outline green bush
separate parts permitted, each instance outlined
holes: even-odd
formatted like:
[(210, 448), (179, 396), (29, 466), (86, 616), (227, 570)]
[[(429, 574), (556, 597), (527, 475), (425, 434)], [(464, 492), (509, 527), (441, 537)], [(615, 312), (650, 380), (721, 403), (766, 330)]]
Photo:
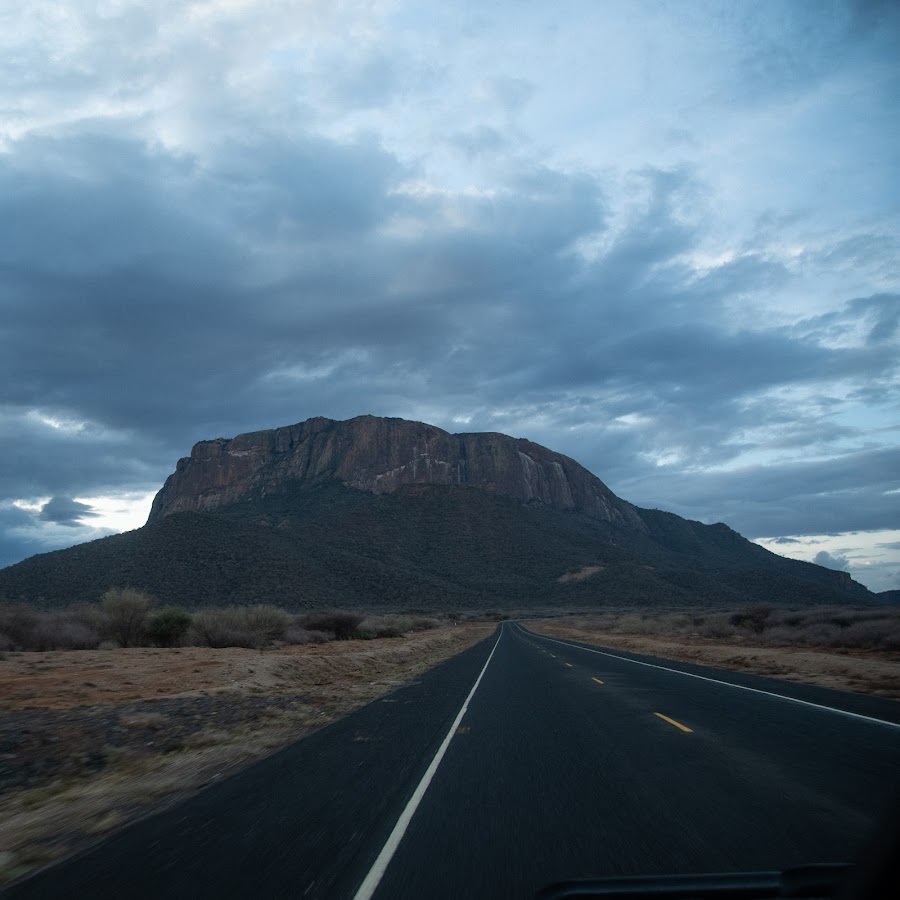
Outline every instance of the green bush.
[(154, 613), (149, 619), (146, 626), (146, 635), (153, 644), (162, 647), (172, 647), (178, 644), (190, 628), (192, 620), (191, 615), (178, 606), (170, 605)]

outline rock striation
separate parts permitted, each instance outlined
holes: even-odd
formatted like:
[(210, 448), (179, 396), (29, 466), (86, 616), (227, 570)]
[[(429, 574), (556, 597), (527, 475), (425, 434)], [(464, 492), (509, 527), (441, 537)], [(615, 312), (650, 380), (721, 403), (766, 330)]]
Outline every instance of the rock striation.
[(363, 416), (344, 421), (315, 417), (294, 425), (196, 443), (189, 457), (181, 459), (152, 504), (148, 525), (175, 512), (209, 512), (253, 496), (261, 496), (282, 490), (288, 482), (335, 479), (350, 487), (378, 494), (394, 492), (404, 485), (454, 485), (470, 487), (527, 502), (540, 502), (561, 510), (575, 510), (597, 520), (611, 522), (645, 532), (646, 526), (635, 507), (617, 497), (604, 483), (574, 460), (531, 442), (497, 433), (451, 433), (427, 424), (395, 418)]

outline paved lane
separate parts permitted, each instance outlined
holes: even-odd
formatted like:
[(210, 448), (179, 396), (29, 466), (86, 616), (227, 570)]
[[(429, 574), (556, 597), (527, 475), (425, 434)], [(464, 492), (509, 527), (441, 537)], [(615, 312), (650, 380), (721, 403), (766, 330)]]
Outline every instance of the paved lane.
[(433, 669), (417, 680), (172, 808), (130, 826), (87, 852), (53, 867), (2, 893), (4, 900), (75, 898), (82, 900), (198, 900), (202, 898), (350, 898), (368, 870), (472, 686), (495, 641), (491, 638)]
[[(542, 885), (565, 878), (601, 875), (770, 869), (823, 861), (852, 861), (900, 775), (900, 727), (717, 684), (543, 639), (507, 625), (489, 668), (449, 749), (375, 895), (378, 900), (393, 897), (527, 897)], [(842, 694), (815, 692), (816, 700), (846, 701)], [(893, 703), (867, 704), (893, 714)], [(760, 678), (756, 683), (767, 689), (781, 684)], [(706, 669), (706, 676), (727, 679), (728, 674)]]

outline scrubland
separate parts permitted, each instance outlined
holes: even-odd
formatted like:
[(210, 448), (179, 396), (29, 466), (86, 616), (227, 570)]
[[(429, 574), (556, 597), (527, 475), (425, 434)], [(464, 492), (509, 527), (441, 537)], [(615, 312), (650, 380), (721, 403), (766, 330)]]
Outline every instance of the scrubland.
[(413, 615), (369, 615), (334, 610), (297, 615), (269, 606), (207, 610), (178, 618), (177, 635), (153, 630), (154, 605), (143, 596), (122, 602), (45, 614), (14, 605), (0, 606), (0, 632), (6, 638), (0, 662), (0, 884), (84, 846), (133, 819), (196, 791), (392, 690), (489, 635), (495, 625)]
[[(0, 605), (0, 884), (88, 844), (122, 825), (216, 781), (395, 688), (488, 636), (500, 619), (534, 617), (535, 612), (481, 612), (481, 621), (462, 622), (457, 615), (367, 614), (339, 609), (297, 613), (266, 604), (187, 611), (160, 603), (136, 590), (116, 589), (95, 603), (44, 612), (12, 602)], [(900, 699), (900, 610), (888, 608), (809, 607), (795, 610), (759, 605), (733, 610), (636, 611), (632, 608), (529, 618), (528, 626), (546, 635)]]
[(900, 608), (809, 607), (794, 609), (760, 605), (730, 611), (704, 610), (637, 612), (633, 609), (547, 618), (527, 623), (539, 633), (669, 658), (783, 678), (833, 688), (900, 699)]

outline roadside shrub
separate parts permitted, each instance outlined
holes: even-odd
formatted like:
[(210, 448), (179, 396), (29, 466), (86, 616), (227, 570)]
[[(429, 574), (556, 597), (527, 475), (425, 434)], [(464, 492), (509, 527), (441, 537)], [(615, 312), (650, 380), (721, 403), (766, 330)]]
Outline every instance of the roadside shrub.
[(731, 623), (729, 614), (718, 614), (707, 617), (702, 624), (698, 626), (697, 633), (702, 637), (714, 639), (725, 639), (735, 637), (738, 633), (737, 628)]
[(296, 626), (286, 628), (283, 640), (288, 644), (296, 645), (313, 644), (319, 644), (329, 642), (334, 639), (333, 633), (323, 631), (309, 630)]
[(900, 650), (900, 625), (888, 633), (884, 635), (879, 646), (880, 649), (887, 650)]
[(23, 603), (0, 605), (0, 632), (6, 635), (13, 647), (9, 648), (27, 649), (30, 645), (32, 633), (39, 623), (39, 614), (31, 607)]
[(795, 642), (813, 646), (830, 647), (841, 646), (841, 628), (837, 625), (825, 623), (806, 625), (796, 630)]
[(106, 616), (105, 630), (108, 635), (122, 647), (131, 647), (139, 645), (145, 637), (145, 630), (148, 613), (155, 601), (150, 595), (131, 588), (116, 588), (109, 590), (102, 595), (101, 604)]
[(694, 625), (694, 621), (693, 617), (687, 614), (679, 613), (674, 614), (662, 615), (656, 618), (656, 622), (658, 633), (665, 634), (682, 634), (692, 629)]
[(792, 628), (800, 625), (803, 621), (803, 612), (795, 610), (784, 610), (775, 612), (768, 618), (767, 627), (771, 629), (781, 626)]
[(102, 634), (106, 632), (107, 616), (102, 606), (99, 602), (92, 603), (83, 602), (74, 604), (65, 610), (70, 619), (85, 627)]
[(52, 613), (43, 615), (31, 634), (28, 649), (36, 651), (96, 649), (100, 643), (100, 635), (94, 630), (74, 620), (65, 613)]
[(333, 632), (337, 640), (347, 640), (354, 636), (356, 630), (365, 618), (361, 614), (342, 610), (332, 610), (306, 614), (299, 619), (301, 627), (312, 630), (329, 631)]
[(762, 642), (767, 645), (774, 646), (788, 646), (797, 643), (796, 634), (796, 629), (786, 625), (778, 625), (766, 630), (762, 636)]
[(391, 638), (403, 637), (412, 627), (412, 619), (407, 616), (367, 616), (359, 625), (356, 630), (356, 636), (362, 639)]
[(258, 633), (249, 629), (242, 610), (234, 606), (222, 609), (205, 609), (196, 613), (193, 617), (189, 633), (189, 643), (196, 645), (217, 648), (234, 647), (255, 648), (260, 646)]
[(648, 635), (658, 633), (659, 629), (658, 625), (652, 621), (639, 615), (628, 614), (621, 617), (616, 624), (615, 630), (622, 633), (631, 634)]
[(170, 605), (152, 614), (149, 619), (146, 626), (146, 635), (153, 644), (162, 647), (173, 647), (178, 644), (190, 628), (192, 620), (191, 615), (178, 606)]
[(581, 621), (584, 623), (580, 627), (594, 628), (598, 630), (614, 630), (618, 621), (618, 617), (610, 615), (602, 615), (604, 616), (592, 617)]
[(261, 648), (272, 641), (285, 639), (287, 631), (291, 624), (291, 616), (285, 611), (273, 606), (262, 605), (249, 607), (231, 607), (201, 610), (195, 614), (188, 635), (188, 642), (199, 646)]
[(0, 652), (9, 651), (14, 649), (14, 644), (12, 640), (9, 636), (4, 633), (0, 632)]
[(849, 648), (872, 649), (895, 649), (900, 643), (900, 620), (896, 619), (881, 618), (883, 619), (856, 622), (844, 629), (841, 635), (841, 645)]
[(730, 624), (737, 627), (747, 629), (759, 634), (763, 632), (773, 611), (772, 607), (767, 605), (759, 605), (749, 607), (739, 610), (731, 615), (730, 620)]
[(271, 605), (260, 605), (243, 608), (244, 618), (247, 628), (251, 631), (259, 634), (263, 642), (283, 639), (285, 633), (291, 622), (291, 616), (286, 611)]

